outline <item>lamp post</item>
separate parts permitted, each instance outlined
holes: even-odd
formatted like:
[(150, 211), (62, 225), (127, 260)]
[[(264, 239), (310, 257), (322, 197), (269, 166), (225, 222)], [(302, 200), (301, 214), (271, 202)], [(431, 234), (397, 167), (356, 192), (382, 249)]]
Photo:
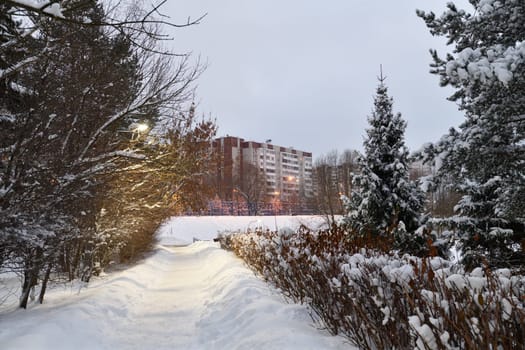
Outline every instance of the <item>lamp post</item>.
[(272, 205), (275, 216), (281, 209), (281, 192), (277, 191), (276, 190), (273, 194), (274, 196), (272, 201)]
[(292, 206), (295, 211), (297, 208), (297, 201), (299, 197), (299, 177), (290, 175), (285, 177), (286, 180), (288, 185), (288, 190), (289, 190), (287, 199), (288, 209), (289, 214), (292, 215)]
[(278, 207), (276, 204), (280, 205), (279, 200), (280, 193), (279, 191), (275, 191), (274, 194), (275, 196), (273, 204), (274, 214), (275, 230), (278, 231), (277, 220), (277, 211)]

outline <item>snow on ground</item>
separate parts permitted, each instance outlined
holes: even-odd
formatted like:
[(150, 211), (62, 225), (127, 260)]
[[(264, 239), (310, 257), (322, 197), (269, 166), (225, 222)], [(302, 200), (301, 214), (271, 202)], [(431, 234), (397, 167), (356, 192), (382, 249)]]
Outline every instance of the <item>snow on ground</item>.
[(304, 225), (315, 230), (326, 225), (326, 221), (324, 217), (320, 216), (212, 216), (205, 217), (188, 216), (186, 217), (175, 217), (168, 221), (159, 229), (158, 236), (162, 244), (169, 245), (185, 245), (191, 243), (195, 240), (210, 240), (216, 237), (220, 233), (226, 231), (244, 231), (261, 227), (264, 229), (279, 230), (287, 227), (296, 230), (300, 225)]
[[(21, 310), (11, 307), (0, 314), (0, 349), (54, 349), (244, 349), (346, 349), (353, 348), (343, 338), (331, 336), (315, 328), (305, 306), (286, 304), (280, 295), (254, 276), (234, 254), (220, 249), (216, 242), (197, 242), (188, 246), (180, 247), (157, 246), (150, 256), (130, 268), (94, 279), (84, 288), (61, 286), (49, 291), (43, 305), (32, 304), (29, 310)], [(205, 231), (193, 230), (200, 226), (227, 229), (227, 218), (218, 218), (214, 227), (213, 219), (178, 218), (167, 223), (159, 233), (161, 243), (166, 232), (170, 232), (168, 243), (176, 239), (183, 241), (197, 232), (205, 238), (214, 236), (216, 232), (205, 236)], [(241, 224), (230, 218), (232, 226)]]

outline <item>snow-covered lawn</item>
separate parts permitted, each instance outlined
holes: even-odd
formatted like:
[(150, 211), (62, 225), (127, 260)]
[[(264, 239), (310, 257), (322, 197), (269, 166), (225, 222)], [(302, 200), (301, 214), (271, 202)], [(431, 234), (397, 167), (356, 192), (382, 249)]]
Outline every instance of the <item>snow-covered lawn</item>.
[[(31, 304), (29, 310), (19, 310), (10, 306), (0, 312), (0, 349), (170, 349), (347, 349), (352, 347), (342, 337), (334, 337), (316, 328), (304, 306), (287, 304), (279, 294), (253, 275), (232, 253), (221, 250), (217, 243), (207, 241), (179, 247), (169, 247), (162, 244), (184, 243), (195, 237), (203, 239), (216, 237), (217, 229), (246, 229), (245, 221), (259, 220), (263, 223), (270, 218), (177, 218), (167, 223), (159, 232), (159, 244), (148, 258), (127, 269), (96, 278), (85, 288), (57, 286), (47, 294), (44, 305)], [(289, 217), (288, 219), (278, 218), (283, 226), (292, 226), (300, 217)]]
[(185, 245), (191, 243), (195, 240), (209, 240), (217, 237), (218, 233), (229, 231), (244, 231), (260, 227), (264, 229), (277, 230), (285, 228), (297, 229), (300, 225), (304, 225), (314, 230), (322, 227), (326, 227), (326, 220), (321, 216), (225, 216), (203, 217), (189, 216), (187, 217), (178, 217), (167, 221), (158, 231), (157, 236), (161, 244), (168, 245)]

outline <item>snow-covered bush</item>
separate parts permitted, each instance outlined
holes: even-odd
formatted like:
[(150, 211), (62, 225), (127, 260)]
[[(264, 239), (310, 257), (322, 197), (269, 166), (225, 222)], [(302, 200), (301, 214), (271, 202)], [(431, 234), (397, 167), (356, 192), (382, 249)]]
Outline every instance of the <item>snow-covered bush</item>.
[(466, 348), (506, 349), (517, 348), (525, 343), (524, 329), (525, 325), (525, 276), (514, 275), (507, 269), (492, 271), (487, 268), (478, 268), (467, 274), (461, 266), (439, 257), (423, 258), (386, 252), (382, 244), (372, 240), (348, 240), (348, 232), (334, 225), (330, 230), (311, 232), (304, 227), (293, 234), (284, 235), (277, 232), (260, 231), (224, 236), (223, 241), (250, 266), (294, 301), (308, 304), (330, 332), (346, 336), (357, 345), (369, 349), (443, 349)]

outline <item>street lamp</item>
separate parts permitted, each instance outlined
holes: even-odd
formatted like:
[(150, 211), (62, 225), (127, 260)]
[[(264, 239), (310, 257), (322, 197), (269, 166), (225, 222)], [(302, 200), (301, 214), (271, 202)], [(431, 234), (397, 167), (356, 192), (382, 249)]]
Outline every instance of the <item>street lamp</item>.
[(141, 134), (145, 134), (149, 129), (149, 128), (148, 124), (144, 123), (136, 123), (132, 124), (131, 124), (128, 130), (117, 130), (117, 132), (122, 133), (127, 133), (131, 134), (131, 141), (138, 141), (140, 138)]
[(132, 129), (132, 140), (137, 141), (139, 141), (141, 137), (142, 134), (146, 134), (149, 129), (149, 128), (148, 124), (144, 123), (138, 123), (134, 125), (136, 126)]
[(135, 131), (139, 133), (143, 133), (147, 131), (149, 128), (150, 127), (146, 124), (144, 123), (140, 123), (136, 125)]

